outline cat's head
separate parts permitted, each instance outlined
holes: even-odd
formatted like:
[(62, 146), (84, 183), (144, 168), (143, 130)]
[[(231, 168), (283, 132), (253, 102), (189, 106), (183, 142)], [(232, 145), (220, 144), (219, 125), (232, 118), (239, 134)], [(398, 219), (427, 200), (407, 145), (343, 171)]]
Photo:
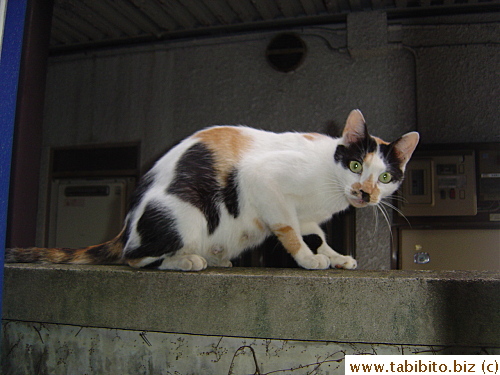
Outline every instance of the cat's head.
[(402, 182), (405, 168), (419, 141), (419, 134), (415, 132), (407, 133), (392, 143), (388, 143), (378, 138), (369, 135), (363, 115), (359, 110), (353, 110), (349, 115), (343, 133), (342, 138), (336, 150), (334, 158), (346, 171), (342, 182), (346, 198), (350, 204), (356, 207), (364, 207), (368, 205), (377, 205), (384, 198), (395, 192)]

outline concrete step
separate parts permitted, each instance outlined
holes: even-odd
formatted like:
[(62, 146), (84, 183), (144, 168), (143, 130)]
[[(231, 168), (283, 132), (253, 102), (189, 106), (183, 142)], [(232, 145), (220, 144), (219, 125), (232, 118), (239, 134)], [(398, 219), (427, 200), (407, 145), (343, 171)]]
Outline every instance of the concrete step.
[(5, 268), (3, 319), (11, 320), (130, 330), (165, 332), (184, 334), (301, 340), (426, 345), (500, 346), (500, 274), (495, 272), (375, 271), (352, 271), (338, 270), (310, 271), (299, 269), (240, 268), (224, 269), (211, 269), (196, 273), (138, 270), (122, 266), (107, 266), (8, 264)]

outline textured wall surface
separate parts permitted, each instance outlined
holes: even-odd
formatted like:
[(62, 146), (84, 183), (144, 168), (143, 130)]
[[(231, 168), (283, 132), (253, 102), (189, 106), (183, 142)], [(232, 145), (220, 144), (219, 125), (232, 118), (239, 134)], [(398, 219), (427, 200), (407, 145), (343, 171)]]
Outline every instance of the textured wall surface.
[(180, 375), (241, 374), (294, 374), (343, 375), (343, 359), (346, 354), (500, 354), (499, 274), (494, 272), (452, 271), (367, 271), (329, 270), (312, 272), (300, 269), (249, 268), (211, 269), (196, 273), (133, 269), (122, 266), (8, 264), (5, 270), (5, 283), (2, 341), (2, 374), (176, 374)]
[(427, 110), (421, 112), (422, 138), (429, 143), (446, 142), (483, 142), (500, 141), (498, 102), (494, 99), (500, 95), (500, 77), (498, 70), (500, 63), (499, 44), (484, 45), (462, 45), (454, 47), (436, 47), (419, 49), (418, 61), (425, 61), (421, 68), (421, 74), (426, 78), (419, 80), (419, 104)]
[[(375, 13), (349, 19), (347, 25), (331, 25), (295, 30), (307, 44), (308, 54), (303, 65), (295, 72), (284, 74), (273, 70), (264, 59), (265, 48), (275, 33), (262, 32), (251, 34), (209, 38), (51, 58), (49, 62), (44, 130), (44, 144), (41, 177), (38, 242), (43, 243), (47, 198), (49, 147), (141, 140), (142, 162), (145, 169), (164, 151), (177, 141), (198, 129), (215, 124), (241, 124), (278, 131), (290, 130), (328, 132), (339, 135), (350, 109), (361, 108), (372, 133), (388, 140), (393, 140), (405, 132), (418, 129), (427, 143), (499, 140), (498, 123), (499, 109), (494, 100), (498, 95), (499, 77), (496, 70), (499, 64), (498, 43), (500, 22), (479, 23), (477, 18), (469, 20), (446, 18), (448, 25), (434, 26), (432, 20), (422, 24), (408, 23), (383, 30), (383, 14)], [(376, 226), (369, 211), (358, 214), (357, 252), (360, 268), (385, 269), (390, 267), (389, 255), (390, 237), (382, 221)], [(371, 18), (376, 32), (369, 39), (361, 29)]]
[(45, 374), (58, 375), (112, 374), (131, 375), (148, 375), (152, 374), (181, 375), (201, 374), (205, 375), (276, 374), (305, 375), (344, 375), (344, 355), (455, 354), (467, 355), (480, 354), (499, 354), (500, 350), (496, 348), (455, 347), (324, 342), (242, 338), (222, 336), (203, 336), (155, 332), (111, 329), (11, 321), (3, 321), (3, 334), (2, 368), (5, 375)]

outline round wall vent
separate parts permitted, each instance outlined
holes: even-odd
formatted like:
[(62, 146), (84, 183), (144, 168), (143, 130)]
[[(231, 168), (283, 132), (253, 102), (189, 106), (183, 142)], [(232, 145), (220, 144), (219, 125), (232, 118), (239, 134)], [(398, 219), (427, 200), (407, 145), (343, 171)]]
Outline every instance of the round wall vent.
[(283, 72), (290, 72), (296, 70), (303, 62), (305, 58), (307, 50), (306, 44), (297, 34), (291, 33), (282, 33), (273, 38), (267, 47), (266, 52), (266, 56), (267, 60), (272, 67), (278, 71)]

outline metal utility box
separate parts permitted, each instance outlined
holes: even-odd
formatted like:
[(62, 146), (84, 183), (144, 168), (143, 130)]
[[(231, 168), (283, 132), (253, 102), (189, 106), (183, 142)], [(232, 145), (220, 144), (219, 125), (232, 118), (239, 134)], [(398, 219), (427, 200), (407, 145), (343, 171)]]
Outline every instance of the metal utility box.
[(426, 230), (404, 229), (401, 234), (401, 268), (408, 270), (487, 270), (496, 271), (500, 270), (500, 231), (493, 229), (474, 229)]
[(50, 229), (48, 247), (62, 247), (77, 248), (101, 243), (109, 240), (116, 236), (122, 228), (127, 209), (128, 196), (134, 182), (134, 178), (119, 178), (115, 179), (54, 179), (52, 183), (52, 196), (50, 208)]
[(393, 263), (393, 268), (416, 270), (487, 270), (500, 271), (500, 143), (479, 143), (477, 144), (443, 145), (428, 145), (417, 151), (408, 164), (402, 190), (402, 196), (400, 208), (404, 218), (400, 215), (395, 217), (395, 234), (397, 251), (393, 254), (393, 259), (397, 259), (397, 264)]
[(403, 183), (403, 192), (405, 199), (402, 210), (406, 216), (456, 216), (477, 215), (475, 155), (473, 151), (465, 151), (452, 153), (448, 155), (439, 155), (423, 157), (416, 156), (408, 164), (405, 179)]

